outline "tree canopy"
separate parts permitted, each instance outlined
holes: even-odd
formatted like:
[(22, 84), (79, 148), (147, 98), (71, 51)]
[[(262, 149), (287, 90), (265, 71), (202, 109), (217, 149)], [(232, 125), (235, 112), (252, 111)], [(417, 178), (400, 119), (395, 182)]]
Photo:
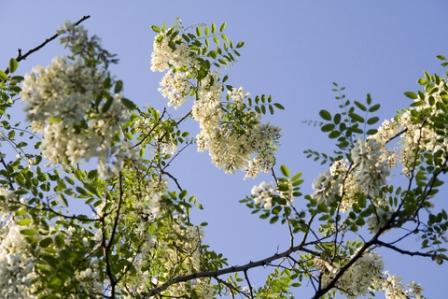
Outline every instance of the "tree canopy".
[[(386, 298), (424, 298), (422, 285), (402, 280), (384, 268), (381, 249), (442, 264), (447, 260), (446, 250), (448, 215), (437, 199), (444, 182), (448, 161), (448, 74), (423, 74), (415, 91), (406, 91), (410, 106), (380, 124), (379, 106), (368, 93), (363, 101), (348, 100), (343, 87), (334, 82), (338, 111), (320, 110), (318, 124), (322, 133), (335, 143), (331, 153), (307, 149), (305, 155), (328, 168), (312, 184), (313, 192), (307, 195), (302, 189), (304, 181), (296, 166), (278, 165), (275, 161), (282, 129), (264, 120), (266, 115), (274, 115), (285, 107), (269, 94), (252, 95), (225, 74), (225, 70), (239, 59), (244, 42), (234, 42), (226, 34), (226, 23), (184, 27), (178, 19), (172, 26), (150, 26), (155, 34), (150, 69), (164, 74), (159, 86), (160, 95), (167, 100), (167, 107), (161, 111), (151, 106), (140, 107), (123, 93), (124, 82), (111, 73), (110, 66), (119, 62), (117, 56), (103, 48), (99, 38), (88, 33), (82, 25), (88, 15), (75, 23), (67, 22), (43, 43), (10, 59), (8, 67), (0, 73), (1, 144), (11, 149), (0, 154), (0, 296), (6, 298), (213, 298), (227, 296), (249, 298), (292, 298), (300, 295), (301, 288), (312, 286), (315, 298), (332, 298), (339, 294), (349, 298), (383, 293)], [(202, 209), (199, 199), (185, 189), (171, 167), (189, 145), (208, 153), (212, 163), (226, 173), (244, 172), (246, 179), (268, 172), (272, 179), (254, 186), (241, 201), (250, 213), (264, 221), (287, 227), (291, 246), (256, 261), (248, 255), (246, 264), (230, 265), (225, 257), (202, 241), (204, 224), (193, 223), (190, 216), (193, 209)], [(18, 63), (58, 39), (68, 54), (53, 59), (48, 66), (37, 66), (23, 76), (17, 74)], [(250, 270), (262, 267), (269, 270), (264, 285), (251, 284)], [(194, 121), (200, 131), (195, 137), (183, 125), (188, 120)], [(11, 110), (20, 103), (25, 107), (25, 122)], [(418, 237), (419, 243), (412, 247), (402, 241)], [(438, 56), (444, 71), (448, 64), (445, 56)], [(179, 116), (176, 109), (182, 106), (188, 112)]]

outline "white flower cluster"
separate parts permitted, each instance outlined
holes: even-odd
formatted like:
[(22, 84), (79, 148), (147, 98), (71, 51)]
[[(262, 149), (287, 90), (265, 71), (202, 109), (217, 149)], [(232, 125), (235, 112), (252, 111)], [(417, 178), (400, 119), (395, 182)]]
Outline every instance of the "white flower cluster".
[(87, 32), (84, 27), (77, 25), (67, 20), (62, 27), (58, 30), (58, 34), (63, 35), (60, 40), (61, 44), (77, 49), (82, 49), (87, 43), (89, 39)]
[[(140, 157), (137, 149), (127, 142), (122, 143), (113, 147), (107, 151), (101, 151), (98, 153), (99, 157), (98, 169), (98, 173), (101, 178), (106, 179), (118, 174), (119, 171), (123, 168), (126, 161), (130, 161), (134, 165), (138, 165), (140, 161)], [(113, 152), (113, 155), (109, 154)]]
[(15, 199), (16, 199), (16, 195), (12, 192), (6, 188), (0, 187), (0, 196), (4, 199), (0, 199), (0, 225), (4, 222), (9, 221), (7, 220), (11, 217), (10, 212), (10, 202)]
[(142, 200), (136, 202), (135, 207), (139, 213), (145, 215), (151, 219), (155, 219), (160, 215), (161, 211), (161, 204), (162, 196), (168, 189), (168, 185), (166, 181), (159, 182), (152, 182), (146, 187), (146, 191)]
[(30, 250), (28, 245), (21, 234), (18, 226), (13, 221), (9, 221), (4, 227), (0, 227), (0, 298), (22, 299), (37, 298), (33, 293), (35, 290), (33, 287), (33, 283), (37, 276), (36, 272), (34, 270), (34, 258), (29, 254)]
[(344, 160), (335, 161), (331, 166), (329, 170), (323, 173), (317, 178), (313, 184), (313, 197), (320, 203), (329, 205), (342, 198), (340, 209), (345, 212), (357, 201), (358, 195), (362, 195), (374, 199), (377, 206), (382, 206), (383, 200), (379, 197), (380, 189), (384, 186), (396, 159), (393, 151), (387, 150), (385, 146), (374, 139), (369, 139), (365, 141), (358, 140), (351, 152), (353, 162), (351, 168), (349, 168), (349, 163)]
[[(221, 101), (223, 86), (217, 73), (211, 72), (198, 81), (198, 89), (194, 90), (197, 98), (192, 107), (192, 117), (199, 123), (201, 131), (196, 138), (198, 151), (209, 151), (213, 163), (227, 172), (231, 173), (237, 170), (246, 170), (246, 177), (253, 177), (262, 172), (268, 172), (275, 163), (274, 154), (277, 148), (277, 143), (280, 136), (280, 129), (269, 124), (260, 124), (259, 116), (255, 113), (242, 111), (243, 103), (248, 94), (243, 88), (233, 89), (228, 93), (228, 98), (239, 108), (239, 112), (243, 114), (246, 123), (240, 125), (240, 130), (235, 129), (235, 120), (230, 119), (226, 113), (233, 113), (224, 111)], [(177, 108), (184, 102), (187, 96), (193, 93), (193, 87), (189, 80), (194, 78), (195, 71), (198, 67), (195, 55), (181, 38), (168, 35), (171, 29), (162, 31), (155, 38), (151, 62), (151, 70), (162, 72), (168, 70), (161, 81), (159, 90), (164, 97), (168, 98), (168, 105)]]
[(121, 102), (121, 95), (116, 94), (110, 107), (106, 112), (100, 113), (92, 109), (99, 93), (102, 89), (102, 84), (106, 75), (88, 67), (80, 60), (73, 61), (66, 58), (54, 58), (48, 67), (37, 67), (33, 69), (32, 73), (25, 75), (21, 97), (26, 103), (27, 116), (31, 123), (33, 131), (44, 134), (41, 147), (43, 155), (52, 163), (65, 165), (74, 164), (83, 159), (88, 159), (95, 156), (100, 156), (109, 151), (122, 123), (127, 119), (127, 111)]
[(384, 227), (387, 222), (391, 219), (393, 213), (392, 212), (380, 207), (376, 207), (375, 211), (367, 220), (367, 226), (369, 230), (373, 233), (379, 232), (378, 231), (378, 230)]
[(390, 120), (385, 120), (378, 129), (376, 133), (372, 136), (373, 139), (380, 144), (384, 145), (388, 142), (397, 134), (403, 129), (402, 124), (399, 122), (394, 118)]
[(164, 72), (170, 68), (179, 69), (189, 69), (193, 68), (198, 64), (193, 54), (187, 44), (183, 43), (181, 39), (178, 35), (174, 37), (168, 35), (169, 30), (162, 30), (155, 38), (153, 44), (153, 51), (151, 57), (151, 70), (154, 72)]
[(170, 70), (165, 74), (160, 83), (159, 91), (164, 97), (168, 99), (168, 106), (173, 106), (171, 107), (177, 108), (182, 105), (186, 98), (190, 94), (191, 86), (187, 72), (174, 71)]
[(272, 205), (272, 200), (274, 196), (278, 196), (280, 195), (278, 191), (269, 183), (265, 182), (263, 182), (258, 185), (253, 187), (251, 190), (251, 194), (254, 200), (255, 204), (262, 206), (265, 209), (271, 209)]
[(244, 103), (244, 101), (250, 94), (243, 89), (243, 87), (238, 87), (240, 88), (234, 88), (228, 92), (228, 96), (238, 105), (240, 105)]
[(360, 187), (363, 193), (372, 198), (376, 197), (379, 193), (381, 187), (385, 185), (386, 179), (390, 173), (390, 168), (395, 164), (395, 156), (393, 152), (389, 152), (384, 146), (372, 139), (368, 139), (367, 141), (358, 140), (351, 152), (352, 160), (353, 158), (354, 169), (352, 174)]
[[(372, 252), (367, 252), (352, 264), (344, 273), (336, 283), (336, 287), (341, 291), (345, 293), (348, 297), (353, 298), (367, 294), (371, 286), (376, 279), (381, 276), (384, 265), (382, 258), (378, 255)], [(316, 266), (323, 271), (322, 280), (322, 284), (324, 287), (331, 282), (340, 269), (340, 268), (322, 260), (319, 259), (315, 261)]]
[(348, 170), (346, 166), (345, 162), (340, 160), (335, 162), (331, 165), (330, 170), (324, 172), (314, 181), (313, 186), (314, 191), (313, 196), (318, 202), (326, 205), (330, 205), (335, 202), (338, 198), (342, 196), (342, 191), (343, 186), (342, 184)]
[(101, 272), (101, 267), (98, 259), (90, 259), (88, 268), (81, 270), (75, 270), (74, 276), (78, 282), (80, 286), (85, 292), (89, 294), (94, 293), (102, 293), (104, 286), (102, 283)]
[(443, 152), (442, 157), (446, 157), (448, 154), (448, 135), (446, 134), (442, 137), (436, 133), (434, 129), (426, 125), (416, 124), (411, 121), (411, 115), (410, 111), (405, 111), (400, 117), (400, 122), (406, 125), (407, 130), (401, 140), (402, 146), (400, 159), (403, 167), (403, 173), (409, 176), (412, 169), (419, 162), (416, 156), (417, 152), (425, 152), (433, 154), (439, 151)]
[[(399, 277), (392, 275), (386, 271), (383, 271), (384, 265), (382, 258), (378, 254), (371, 252), (366, 252), (348, 268), (336, 283), (335, 287), (348, 298), (357, 298), (366, 294), (371, 291), (380, 291), (384, 292), (386, 299), (407, 299), (411, 298), (420, 299), (424, 299), (422, 286), (415, 282), (411, 282), (407, 287), (402, 284)], [(316, 257), (314, 264), (322, 273), (322, 284), (324, 287), (330, 283), (341, 269), (342, 265), (334, 264)]]
[(198, 121), (201, 130), (196, 139), (199, 151), (208, 150), (213, 163), (228, 173), (241, 169), (246, 170), (246, 177), (254, 177), (261, 172), (268, 172), (275, 163), (275, 159), (274, 154), (277, 148), (277, 142), (280, 137), (280, 132), (279, 128), (268, 124), (260, 124), (258, 114), (247, 112), (245, 121), (251, 125), (246, 125), (243, 132), (236, 130), (231, 121), (228, 124), (225, 120), (226, 116), (220, 104), (221, 93), (222, 87), (217, 74), (211, 74), (202, 80), (200, 86), (198, 93), (198, 98), (193, 105), (192, 112), (193, 118)]
[(402, 165), (402, 170), (405, 175), (409, 176), (412, 169), (419, 161), (416, 156), (417, 152), (424, 152), (432, 154), (439, 152), (443, 153), (441, 156), (443, 160), (448, 154), (448, 138), (447, 129), (438, 128), (437, 131), (429, 122), (421, 123), (416, 123), (412, 121), (411, 116), (412, 112), (424, 112), (427, 120), (435, 117), (440, 118), (446, 117), (446, 112), (437, 105), (446, 102), (445, 95), (448, 90), (446, 82), (441, 79), (439, 84), (435, 86), (429, 91), (424, 92), (424, 99), (416, 99), (416, 101), (420, 101), (419, 105), (411, 108), (405, 111), (393, 119), (384, 121), (373, 138), (383, 144), (402, 131), (401, 143), (400, 161)]
[(402, 284), (400, 278), (394, 275), (392, 275), (386, 271), (384, 274), (384, 277), (380, 286), (383, 291), (384, 291), (386, 299), (407, 299), (411, 298), (420, 299), (424, 299), (423, 293), (423, 288), (417, 282), (412, 282), (406, 287)]

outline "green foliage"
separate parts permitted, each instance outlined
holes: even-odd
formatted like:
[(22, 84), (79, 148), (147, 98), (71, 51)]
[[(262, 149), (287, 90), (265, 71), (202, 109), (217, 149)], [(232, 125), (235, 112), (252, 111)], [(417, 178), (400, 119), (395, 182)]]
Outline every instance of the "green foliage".
[[(444, 175), (447, 170), (448, 103), (447, 78), (427, 72), (418, 80), (422, 90), (404, 92), (412, 101), (409, 108), (397, 114), (395, 120), (399, 121), (409, 117), (407, 127), (382, 142), (380, 150), (386, 151), (388, 141), (399, 136), (405, 145), (411, 146), (411, 151), (401, 153), (401, 163), (409, 168), (404, 184), (383, 180), (382, 160), (372, 160), (376, 153), (361, 152), (356, 158), (353, 152), (360, 140), (369, 141), (377, 137), (380, 104), (374, 102), (369, 93), (364, 100), (348, 100), (345, 94), (345, 87), (332, 83), (339, 111), (319, 110), (319, 129), (336, 145), (332, 155), (311, 149), (305, 151), (306, 157), (332, 166), (314, 186), (313, 194), (302, 194), (302, 172), (293, 173), (287, 165), (279, 166), (279, 176), (272, 167), (272, 184), (263, 182), (241, 201), (254, 214), (270, 223), (287, 227), (290, 241), (287, 248), (263, 259), (238, 266), (229, 266), (229, 261), (203, 241), (203, 232), (206, 222), (196, 225), (189, 219), (193, 209), (203, 209), (199, 200), (185, 189), (170, 168), (182, 151), (195, 142), (181, 124), (191, 116), (191, 111), (178, 119), (165, 109), (160, 111), (153, 107), (138, 107), (131, 99), (119, 98), (130, 115), (114, 138), (113, 146), (122, 146), (132, 154), (118, 158), (121, 153), (111, 157), (111, 164), (116, 163), (118, 171), (106, 176), (82, 163), (48, 165), (40, 151), (42, 142), (27, 125), (15, 121), (11, 110), (21, 92), (22, 76), (13, 75), (19, 64), (13, 57), (9, 62), (7, 71), (0, 71), (0, 119), (1, 138), (18, 156), (13, 158), (5, 151), (0, 154), (0, 209), (17, 227), (17, 239), (25, 241), (17, 252), (25, 254), (32, 262), (36, 276), (33, 281), (33, 294), (40, 298), (123, 298), (175, 297), (180, 298), (205, 298), (216, 296), (240, 295), (251, 298), (294, 298), (295, 289), (310, 283), (317, 286), (316, 296), (354, 295), (343, 289), (344, 273), (357, 267), (357, 262), (380, 247), (428, 258), (440, 264), (448, 260), (447, 245), (448, 213), (432, 201), (444, 187)], [(225, 33), (226, 23), (196, 26), (192, 29), (184, 28), (179, 21), (172, 27), (151, 25), (159, 40), (163, 34), (168, 40), (168, 47), (174, 51), (183, 43), (197, 60), (193, 68), (175, 70), (189, 73), (188, 81), (194, 85), (188, 95), (198, 102), (199, 83), (212, 72), (220, 70), (236, 61), (245, 42), (233, 43)], [(75, 128), (74, 134), (80, 134), (99, 115), (109, 112), (116, 99), (115, 95), (125, 91), (123, 82), (110, 74), (108, 65), (119, 62), (115, 56), (102, 48), (97, 37), (83, 37), (73, 26), (59, 33), (71, 60), (82, 59), (86, 67), (104, 73), (88, 114)], [(250, 135), (262, 115), (285, 109), (269, 95), (242, 95), (239, 102), (228, 94), (219, 104), (222, 114), (219, 125), (238, 136)], [(385, 243), (382, 236), (392, 231), (397, 233), (406, 230), (405, 238), (412, 235), (420, 239), (422, 251), (414, 252), (399, 249), (399, 242)], [(250, 269), (263, 266), (270, 271), (263, 286), (253, 286), (249, 280)], [(376, 179), (377, 190), (367, 193), (359, 178)], [(327, 288), (322, 279), (340, 272), (342, 276)], [(237, 92), (224, 75), (222, 82), (224, 91)], [(0, 241), (9, 225), (0, 217)], [(47, 120), (52, 124), (63, 124), (64, 119), (58, 115)], [(84, 208), (84, 213), (75, 213), (74, 204)], [(439, 55), (442, 66), (447, 67), (447, 58)], [(364, 166), (368, 172), (357, 173)], [(386, 279), (383, 272), (377, 280)], [(429, 133), (433, 139), (423, 139)]]

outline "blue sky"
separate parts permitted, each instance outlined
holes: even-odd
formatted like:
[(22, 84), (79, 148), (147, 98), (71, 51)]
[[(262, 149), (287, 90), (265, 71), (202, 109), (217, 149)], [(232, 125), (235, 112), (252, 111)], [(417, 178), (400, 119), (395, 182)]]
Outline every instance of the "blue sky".
[[(323, 169), (306, 159), (302, 153), (307, 148), (330, 150), (329, 143), (318, 129), (302, 124), (306, 120), (317, 120), (317, 112), (322, 108), (336, 109), (331, 90), (331, 82), (335, 81), (346, 86), (349, 99), (363, 99), (368, 91), (383, 106), (382, 117), (392, 117), (396, 109), (404, 107), (409, 103), (403, 96), (404, 91), (417, 89), (416, 81), (423, 71), (442, 72), (435, 58), (436, 54), (448, 54), (448, 1), (410, 1), (404, 0), (386, 1), (293, 1), (228, 0), (224, 1), (37, 1), (12, 1), (0, 0), (0, 23), (2, 43), (0, 50), (0, 60), (5, 66), (9, 57), (16, 55), (17, 48), (27, 49), (40, 43), (66, 20), (76, 20), (87, 14), (93, 17), (85, 23), (90, 32), (99, 35), (107, 48), (119, 55), (120, 64), (114, 67), (114, 73), (125, 82), (125, 95), (141, 105), (153, 105), (161, 108), (165, 100), (157, 93), (158, 81), (162, 75), (149, 71), (149, 60), (154, 35), (148, 27), (153, 24), (171, 23), (179, 16), (185, 25), (227, 21), (229, 38), (247, 42), (239, 62), (226, 71), (230, 76), (230, 83), (235, 86), (243, 86), (253, 95), (264, 93), (271, 94), (288, 109), (268, 120), (284, 129), (278, 163), (290, 165), (291, 170), (304, 172), (306, 190), (310, 190), (311, 182)], [(211, 164), (207, 153), (198, 153), (191, 147), (178, 162), (174, 170), (184, 186), (204, 203), (206, 210), (195, 215), (197, 221), (209, 221), (205, 239), (217, 250), (224, 253), (232, 264), (261, 258), (287, 246), (288, 234), (286, 227), (268, 225), (255, 218), (238, 201), (250, 192), (250, 187), (266, 177), (251, 181), (242, 181), (243, 174), (228, 176)], [(405, 281), (414, 280), (422, 283), (428, 298), (446, 298), (448, 268), (431, 265), (418, 258), (404, 258), (388, 253), (385, 258), (387, 268), (403, 277)], [(64, 53), (58, 43), (53, 43), (21, 64), (19, 72), (27, 72), (35, 64), (48, 64), (52, 57)], [(259, 281), (262, 273), (255, 272), (254, 280)], [(297, 296), (308, 298), (308, 292)]]

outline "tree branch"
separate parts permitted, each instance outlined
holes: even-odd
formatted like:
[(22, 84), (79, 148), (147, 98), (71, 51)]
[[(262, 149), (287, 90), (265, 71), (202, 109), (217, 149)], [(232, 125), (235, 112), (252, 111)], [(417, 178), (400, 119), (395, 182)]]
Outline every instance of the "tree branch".
[[(59, 33), (55, 33), (54, 35), (48, 38), (43, 42), (37, 46), (29, 50), (23, 54), (22, 53), (22, 49), (18, 48), (18, 53), (16, 57), (16, 61), (19, 62), (23, 60), (26, 60), (28, 56), (38, 51), (44, 47), (49, 43), (58, 38), (60, 35)], [(85, 15), (87, 16), (84, 16), (76, 22), (75, 21), (74, 26), (77, 26), (86, 20), (90, 18), (90, 15)], [(9, 66), (5, 71), (5, 73), (9, 73)]]
[[(413, 251), (405, 250), (398, 247), (382, 241), (381, 240), (377, 240), (376, 243), (377, 244), (383, 247), (385, 247), (405, 255), (416, 256), (427, 257), (434, 258), (439, 256), (436, 254), (426, 253), (425, 252)], [(445, 256), (440, 256), (443, 259), (447, 261), (448, 261), (448, 258), (444, 257)]]
[(288, 257), (293, 253), (299, 251), (303, 251), (315, 255), (319, 256), (319, 253), (316, 252), (307, 248), (302, 245), (298, 245), (281, 252), (257, 261), (250, 262), (246, 264), (239, 266), (233, 266), (219, 270), (213, 271), (209, 271), (197, 272), (187, 275), (175, 277), (156, 288), (152, 289), (147, 292), (142, 294), (142, 298), (149, 298), (158, 294), (162, 292), (171, 286), (175, 284), (189, 281), (194, 279), (211, 277), (214, 278), (222, 275), (234, 273), (239, 272), (243, 272), (253, 268), (265, 266), (276, 260), (283, 258)]

